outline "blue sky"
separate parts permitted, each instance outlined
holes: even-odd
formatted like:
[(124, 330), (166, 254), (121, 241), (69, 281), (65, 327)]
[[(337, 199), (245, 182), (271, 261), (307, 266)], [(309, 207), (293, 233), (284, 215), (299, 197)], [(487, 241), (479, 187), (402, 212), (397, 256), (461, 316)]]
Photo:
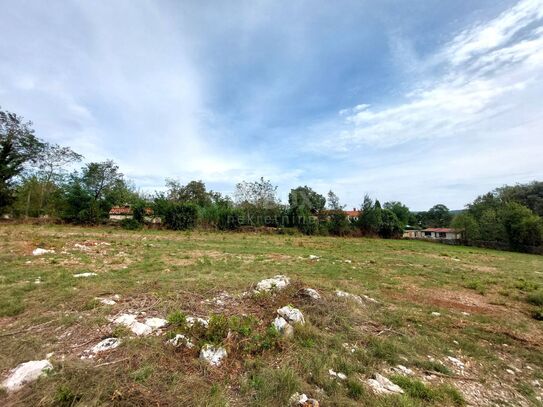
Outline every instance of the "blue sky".
[(201, 178), (212, 189), (231, 194), (236, 182), (264, 177), (277, 184), (284, 202), (291, 187), (307, 184), (323, 194), (332, 188), (349, 207), (358, 206), (366, 192), (382, 201), (399, 200), (419, 211), (441, 202), (456, 210), (482, 193), (501, 185), (543, 178), (543, 0), (504, 1), (500, 0), (267, 1), (67, 1), (57, 2), (0, 0), (0, 106), (32, 120), (39, 137), (70, 146), (90, 160), (114, 159), (139, 188), (149, 192), (162, 187), (167, 176), (185, 182)]

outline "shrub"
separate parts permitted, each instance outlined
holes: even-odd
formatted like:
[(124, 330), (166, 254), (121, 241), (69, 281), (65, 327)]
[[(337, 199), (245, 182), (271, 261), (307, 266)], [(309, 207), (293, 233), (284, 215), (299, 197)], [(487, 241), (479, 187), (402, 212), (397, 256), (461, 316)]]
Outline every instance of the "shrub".
[(218, 208), (218, 221), (217, 225), (219, 230), (234, 230), (239, 229), (241, 225), (242, 213), (240, 209), (234, 208), (224, 207)]
[(533, 305), (539, 306), (543, 306), (543, 290), (538, 290), (540, 291), (533, 292), (527, 295), (527, 302)]
[(121, 226), (123, 229), (130, 230), (137, 230), (142, 228), (142, 223), (133, 218), (126, 218), (128, 219), (123, 219), (121, 222)]
[(165, 209), (165, 223), (167, 227), (173, 230), (184, 230), (191, 229), (195, 227), (198, 216), (198, 212), (197, 207), (193, 204), (186, 204), (172, 203)]

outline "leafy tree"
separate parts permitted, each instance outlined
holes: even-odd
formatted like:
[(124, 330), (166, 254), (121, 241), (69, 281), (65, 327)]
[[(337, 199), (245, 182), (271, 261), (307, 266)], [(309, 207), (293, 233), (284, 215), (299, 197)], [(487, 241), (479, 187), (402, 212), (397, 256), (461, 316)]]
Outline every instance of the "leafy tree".
[(167, 179), (166, 184), (168, 188), (168, 192), (167, 192), (169, 199), (177, 202), (192, 203), (201, 207), (206, 207), (211, 205), (215, 199), (216, 201), (221, 195), (210, 191), (208, 193), (204, 182), (200, 181), (191, 181), (186, 185), (181, 185), (177, 180)]
[(479, 226), (475, 218), (469, 213), (460, 213), (454, 217), (451, 225), (454, 228), (462, 231), (462, 238), (466, 243), (479, 240), (480, 238), (480, 233)]
[(528, 208), (516, 202), (510, 202), (501, 210), (501, 216), (511, 248), (523, 250), (523, 246), (538, 246), (542, 244), (543, 240), (543, 224), (541, 219)]
[(262, 176), (259, 181), (250, 182), (244, 181), (236, 184), (236, 189), (234, 193), (236, 204), (241, 207), (253, 207), (259, 209), (278, 207), (280, 203), (277, 194), (277, 187), (272, 184), (270, 180), (265, 180)]
[(379, 201), (373, 202), (371, 198), (366, 194), (361, 208), (361, 212), (358, 223), (361, 230), (364, 234), (369, 235), (376, 235), (379, 233), (381, 225), (382, 217), (381, 213), (382, 211)]
[(381, 209), (381, 222), (379, 228), (379, 235), (384, 238), (396, 238), (401, 236), (403, 229), (403, 225), (392, 210), (388, 209)]
[(330, 210), (339, 211), (343, 211), (345, 205), (341, 205), (340, 202), (339, 198), (334, 192), (330, 190), (328, 193), (328, 207)]
[(301, 186), (291, 190), (289, 194), (289, 204), (291, 209), (297, 212), (302, 210), (306, 210), (313, 214), (317, 214), (320, 211), (324, 209), (326, 202), (326, 198), (319, 194), (309, 187), (305, 186)]
[(478, 219), (478, 222), (480, 234), (480, 239), (484, 241), (499, 241), (503, 242), (507, 241), (507, 237), (503, 222), (500, 218), (501, 209), (487, 208), (489, 209), (482, 210)]
[(330, 234), (341, 236), (345, 235), (350, 229), (350, 224), (347, 216), (344, 211), (344, 205), (341, 205), (339, 197), (331, 190), (328, 193), (328, 205), (329, 211), (327, 211), (327, 215), (328, 222), (327, 227)]
[(495, 193), (503, 202), (516, 202), (521, 204), (532, 210), (536, 214), (541, 217), (543, 217), (543, 181), (534, 181), (527, 184), (519, 184), (512, 186), (505, 186), (496, 190)]
[(197, 220), (198, 213), (198, 209), (196, 205), (189, 203), (171, 203), (166, 210), (165, 219), (165, 223), (168, 228), (175, 230), (185, 230), (194, 228), (196, 224)]
[(448, 227), (452, 220), (452, 216), (449, 210), (445, 205), (441, 204), (437, 204), (430, 209), (426, 214), (425, 219), (427, 226), (434, 227)]
[(31, 122), (24, 122), (22, 118), (11, 112), (0, 110), (0, 211), (7, 207), (13, 200), (13, 188), (16, 177), (20, 175), (28, 163), (35, 163), (44, 146), (43, 142), (38, 139), (34, 134)]
[(408, 207), (398, 201), (392, 201), (390, 202), (386, 202), (383, 206), (384, 209), (390, 210), (395, 214), (397, 218), (401, 223), (404, 227), (405, 225), (409, 224), (410, 216), (410, 211)]

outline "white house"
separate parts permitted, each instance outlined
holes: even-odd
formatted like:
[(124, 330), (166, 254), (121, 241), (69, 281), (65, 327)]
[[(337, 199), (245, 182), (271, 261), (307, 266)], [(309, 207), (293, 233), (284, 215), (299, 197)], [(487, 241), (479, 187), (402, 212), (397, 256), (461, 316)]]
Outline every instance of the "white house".
[(428, 228), (421, 230), (408, 230), (404, 231), (403, 237), (409, 238), (430, 239), (458, 240), (462, 238), (462, 231), (460, 230), (449, 228)]

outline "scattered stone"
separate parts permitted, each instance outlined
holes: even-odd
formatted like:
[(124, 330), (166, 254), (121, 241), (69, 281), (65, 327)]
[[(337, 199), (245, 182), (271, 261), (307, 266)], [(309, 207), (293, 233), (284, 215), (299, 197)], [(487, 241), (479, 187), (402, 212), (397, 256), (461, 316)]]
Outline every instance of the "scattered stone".
[(154, 330), (162, 328), (168, 324), (167, 320), (160, 318), (155, 318), (157, 317), (153, 318), (147, 318), (144, 323), (148, 326), (152, 328)]
[(280, 290), (284, 288), (290, 284), (290, 281), (288, 277), (281, 275), (277, 275), (272, 278), (265, 279), (257, 283), (256, 290), (258, 292), (268, 291), (275, 290)]
[(185, 346), (190, 349), (194, 347), (194, 345), (190, 339), (184, 335), (182, 334), (176, 334), (175, 337), (167, 341), (167, 342), (175, 347)]
[(202, 303), (211, 304), (213, 304), (219, 306), (225, 306), (228, 301), (232, 300), (232, 296), (226, 292), (223, 292), (211, 299), (209, 299), (202, 301)]
[(321, 296), (319, 292), (314, 289), (310, 288), (303, 288), (300, 292), (301, 295), (309, 298), (316, 301), (321, 299)]
[(80, 358), (84, 359), (88, 358), (92, 358), (98, 353), (106, 351), (117, 348), (120, 345), (121, 341), (120, 339), (111, 337), (112, 338), (107, 338), (103, 340), (97, 344), (92, 348), (84, 352), (84, 355)]
[(277, 310), (277, 313), (287, 321), (287, 322), (292, 323), (304, 324), (305, 322), (304, 316), (300, 310), (289, 305), (287, 305)]
[(440, 316), (442, 315), (438, 312), (431, 312), (431, 315), (434, 316)]
[(506, 369), (505, 371), (511, 375), (515, 375), (515, 372), (511, 369)]
[(463, 310), (462, 315), (466, 316), (470, 316), (470, 313), (464, 311)]
[(82, 244), (76, 243), (75, 245), (74, 243), (74, 248), (78, 249), (82, 251), (86, 251), (90, 250), (90, 247)]
[(24, 362), (10, 371), (8, 377), (3, 382), (1, 386), (9, 392), (14, 392), (19, 390), (26, 384), (34, 381), (47, 372), (53, 369), (52, 364), (46, 359), (42, 360)]
[(290, 337), (294, 335), (294, 330), (292, 326), (282, 317), (277, 317), (273, 322), (272, 324), (277, 330), (281, 334), (286, 337)]
[(352, 262), (353, 261), (347, 259), (343, 261), (345, 262), (343, 263), (351, 264)]
[(290, 406), (295, 407), (319, 407), (319, 403), (317, 400), (308, 398), (306, 394), (303, 394), (295, 393), (290, 397), (289, 402)]
[(309, 255), (308, 259), (309, 258), (311, 260), (319, 260), (320, 258), (319, 256), (315, 255)]
[(378, 301), (373, 298), (366, 295), (361, 296), (345, 292), (341, 290), (336, 290), (336, 296), (342, 298), (346, 298), (354, 301), (362, 305), (365, 305), (365, 301), (374, 303), (378, 303)]
[(347, 375), (343, 373), (339, 372), (335, 372), (333, 369), (329, 369), (329, 375), (334, 378), (337, 378), (341, 380), (345, 380), (347, 379)]
[(84, 273), (74, 274), (73, 277), (78, 278), (84, 278), (88, 277), (97, 276), (97, 273), (89, 272)]
[(51, 250), (41, 248), (37, 248), (33, 250), (32, 255), (37, 256), (46, 254), (55, 253), (55, 251), (51, 249)]
[(198, 317), (197, 317), (190, 316), (186, 317), (186, 323), (188, 327), (192, 327), (193, 325), (197, 323), (207, 328), (208, 327), (209, 321), (205, 319)]
[(402, 394), (405, 392), (399, 386), (395, 384), (387, 378), (383, 376), (378, 373), (374, 373), (374, 378), (368, 380), (367, 382), (376, 394)]
[(132, 314), (122, 314), (113, 321), (114, 324), (122, 325), (126, 326), (135, 334), (139, 336), (145, 336), (151, 334), (155, 330), (160, 328), (166, 325), (167, 321), (163, 319), (159, 318), (147, 318), (144, 324), (136, 320), (137, 316)]
[(228, 355), (226, 351), (223, 347), (217, 347), (212, 345), (206, 344), (201, 350), (200, 354), (200, 358), (208, 363), (213, 366), (219, 366), (224, 358)]
[(116, 303), (116, 301), (112, 299), (107, 298), (103, 298), (97, 297), (94, 299), (105, 305), (115, 305)]
[(40, 284), (42, 283), (41, 278), (42, 277), (39, 277), (35, 279), (34, 284)]
[(343, 343), (342, 346), (343, 348), (352, 353), (355, 353), (357, 349), (357, 346), (355, 345), (351, 345), (348, 343)]
[(399, 373), (405, 375), (410, 376), (414, 375), (414, 372), (410, 369), (402, 365), (397, 365), (397, 366), (392, 368), (392, 371), (396, 373)]
[(452, 363), (455, 366), (460, 369), (464, 369), (465, 366), (463, 362), (456, 358), (449, 356), (448, 355), (446, 359)]

